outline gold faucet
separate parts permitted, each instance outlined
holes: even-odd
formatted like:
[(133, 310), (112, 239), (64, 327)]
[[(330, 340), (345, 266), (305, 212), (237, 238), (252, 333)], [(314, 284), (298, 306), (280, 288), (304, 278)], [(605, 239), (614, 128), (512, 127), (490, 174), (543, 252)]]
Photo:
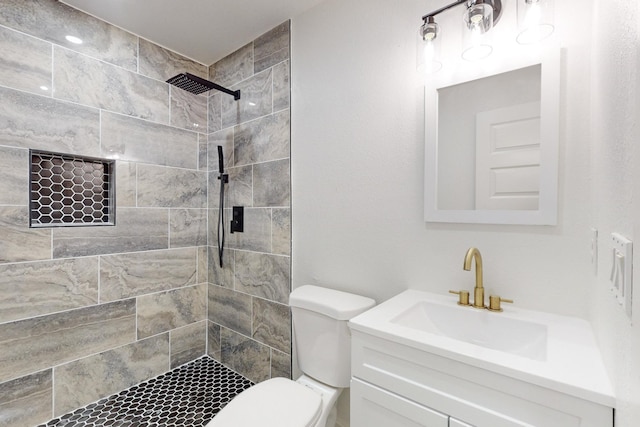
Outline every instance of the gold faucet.
[(479, 249), (472, 247), (468, 249), (468, 250), (465, 256), (463, 269), (470, 272), (472, 260), (475, 259), (476, 284), (474, 290), (474, 296), (473, 307), (478, 308), (486, 308), (484, 301), (483, 272), (482, 259)]

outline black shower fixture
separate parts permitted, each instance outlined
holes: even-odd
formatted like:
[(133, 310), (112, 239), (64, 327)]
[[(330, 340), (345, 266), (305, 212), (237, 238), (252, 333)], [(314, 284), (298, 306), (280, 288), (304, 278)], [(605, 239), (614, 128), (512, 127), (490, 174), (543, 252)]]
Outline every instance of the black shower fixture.
[(177, 75), (167, 80), (166, 82), (179, 88), (195, 94), (200, 94), (213, 89), (220, 91), (233, 96), (235, 100), (240, 100), (240, 90), (231, 90), (217, 84), (186, 72)]

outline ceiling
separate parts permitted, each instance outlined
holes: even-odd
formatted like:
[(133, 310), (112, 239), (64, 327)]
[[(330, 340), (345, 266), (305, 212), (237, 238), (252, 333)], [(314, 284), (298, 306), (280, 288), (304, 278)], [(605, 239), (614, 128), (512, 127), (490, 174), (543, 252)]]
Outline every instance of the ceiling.
[(324, 0), (61, 0), (62, 2), (144, 38), (206, 65), (210, 65), (283, 22), (318, 4)]

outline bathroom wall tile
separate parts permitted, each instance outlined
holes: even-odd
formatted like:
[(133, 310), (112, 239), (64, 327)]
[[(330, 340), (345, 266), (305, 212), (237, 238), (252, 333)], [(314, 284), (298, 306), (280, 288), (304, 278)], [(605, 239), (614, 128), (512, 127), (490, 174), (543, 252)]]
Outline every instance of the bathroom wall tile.
[(54, 97), (70, 101), (161, 123), (169, 123), (169, 85), (158, 81), (88, 57), (69, 50), (56, 47), (54, 51)]
[(291, 313), (288, 305), (281, 304), (257, 298), (253, 298), (252, 338), (264, 344), (283, 352), (291, 353)]
[(273, 67), (273, 112), (290, 108), (290, 72), (289, 61), (287, 60)]
[(208, 117), (207, 108), (208, 98), (206, 94), (196, 95), (175, 87), (170, 87), (171, 99), (170, 105), (171, 111), (171, 125), (189, 130), (207, 132), (207, 124)]
[(273, 29), (264, 34), (255, 40), (254, 44), (255, 58), (254, 72), (257, 73), (266, 69), (289, 58), (290, 53), (290, 21), (286, 21)]
[(253, 54), (253, 43), (249, 43), (209, 67), (209, 79), (214, 82), (222, 86), (227, 87), (232, 86), (250, 77), (254, 74)]
[(207, 134), (198, 134), (198, 170), (208, 171), (208, 149)]
[[(252, 166), (248, 166), (236, 167), (225, 169), (225, 173), (229, 174), (227, 186), (225, 184), (225, 206), (252, 206), (253, 202), (252, 198), (253, 194), (253, 173)], [(209, 208), (214, 209), (219, 207), (219, 203), (220, 181), (217, 172), (212, 172), (208, 174), (209, 182)]]
[(196, 323), (171, 331), (170, 335), (171, 353), (170, 357), (172, 369), (196, 359), (206, 354), (207, 332), (207, 320)]
[(289, 109), (284, 111), (261, 118), (235, 127), (234, 134), (234, 157), (236, 165), (242, 165), (286, 158), (290, 157), (290, 130)]
[(197, 248), (197, 283), (206, 283), (208, 279), (208, 246), (202, 246)]
[(272, 211), (272, 253), (283, 255), (291, 255), (291, 223), (290, 208), (274, 208)]
[(100, 119), (98, 110), (27, 93), (0, 87), (0, 145), (16, 147), (39, 149), (57, 152), (99, 156), (100, 152), (99, 145), (99, 123)]
[(4, 426), (33, 426), (47, 421), (52, 418), (52, 370), (46, 370), (0, 384), (0, 420)]
[(222, 128), (224, 128), (246, 122), (266, 115), (272, 113), (272, 74), (271, 69), (257, 74), (233, 87), (234, 90), (241, 89), (241, 99), (236, 101), (232, 96), (224, 96), (222, 99), (221, 109), (222, 113)]
[(202, 246), (207, 244), (207, 227), (208, 221), (207, 219), (208, 209), (170, 209), (170, 231), (169, 240), (171, 248), (195, 246)]
[(27, 206), (0, 206), (0, 236), (2, 236), (0, 244), (0, 263), (51, 259), (51, 229), (29, 229), (29, 212)]
[(116, 225), (112, 226), (63, 228), (56, 228), (53, 232), (53, 258), (59, 258), (128, 252), (162, 249), (168, 248), (168, 211), (163, 209), (117, 208), (116, 219)]
[(209, 246), (208, 257), (208, 282), (212, 284), (232, 289), (234, 285), (234, 275), (235, 253), (236, 251), (225, 248), (223, 254), (223, 266), (220, 267), (219, 255), (217, 246), (215, 246), (216, 242), (216, 238), (214, 234), (213, 239), (213, 246)]
[(100, 260), (100, 302), (111, 301), (188, 286), (195, 284), (196, 278), (196, 248), (186, 248), (157, 251), (142, 252), (130, 254), (102, 256)]
[(78, 308), (98, 303), (98, 257), (83, 258), (11, 264), (0, 265), (0, 323), (37, 316), (70, 309)]
[(27, 206), (29, 202), (29, 180), (28, 173), (30, 160), (28, 150), (8, 147), (4, 147), (0, 146), (0, 205), (4, 204), (9, 205), (20, 205)]
[(121, 301), (8, 323), (0, 325), (0, 382), (21, 376), (129, 343), (135, 341), (135, 300)]
[(238, 251), (236, 254), (235, 288), (239, 291), (285, 304), (287, 303), (290, 291), (290, 259), (287, 257), (249, 252)]
[[(45, 96), (51, 96), (52, 78), (52, 48), (51, 44), (0, 26), (0, 85), (35, 93)], [(42, 86), (48, 88), (43, 90)]]
[(253, 165), (254, 181), (253, 206), (262, 206), (285, 207), (290, 206), (290, 164), (289, 159), (275, 161)]
[(218, 131), (222, 129), (222, 97), (227, 95), (217, 91), (212, 91), (209, 97), (208, 102), (208, 132), (210, 133)]
[(181, 167), (194, 169), (197, 167), (198, 137), (196, 133), (123, 115), (102, 111), (101, 115), (102, 119), (101, 126), (102, 156), (111, 157), (115, 155), (121, 160), (140, 162), (168, 166)]
[(228, 128), (223, 130), (212, 133), (207, 136), (208, 140), (208, 151), (207, 155), (208, 169), (210, 171), (219, 171), (219, 164), (217, 146), (220, 145), (223, 149), (223, 153), (224, 167), (226, 172), (235, 165), (234, 158), (234, 128)]
[[(3, 0), (3, 6), (0, 10), (0, 24), (54, 43), (130, 70), (136, 70), (137, 64), (137, 37), (127, 32), (57, 1), (45, 0)], [(65, 35), (73, 35), (79, 37), (83, 40), (83, 44), (72, 44), (65, 39)]]
[(139, 41), (139, 73), (158, 80), (165, 81), (174, 76), (181, 73), (187, 72), (205, 79), (208, 77), (208, 67), (172, 51), (161, 47), (153, 43), (141, 38)]
[(206, 315), (207, 284), (194, 286), (138, 297), (137, 302), (137, 323), (138, 339), (144, 338), (204, 320)]
[(116, 161), (116, 166), (115, 170), (116, 174), (116, 206), (120, 208), (125, 207), (136, 207), (136, 163), (130, 162)]
[(167, 333), (162, 335), (139, 341), (54, 368), (55, 382), (55, 403), (54, 412), (55, 416), (60, 416), (73, 409), (81, 407), (149, 379), (162, 374), (169, 370), (169, 337)]
[(271, 378), (282, 377), (286, 378), (291, 379), (291, 354), (283, 353), (273, 349), (271, 349)]
[[(271, 210), (263, 208), (244, 208), (244, 232), (230, 234), (230, 220), (226, 221), (227, 239), (227, 244), (228, 248), (263, 252), (271, 252), (272, 243), (271, 242)], [(225, 209), (225, 218), (232, 218), (232, 209)]]
[(251, 302), (252, 298), (248, 295), (228, 289), (214, 285), (209, 285), (208, 294), (208, 319), (213, 322), (242, 334), (251, 336), (252, 308)]
[(221, 336), (221, 327), (212, 321), (208, 321), (207, 334), (207, 354), (214, 359), (221, 362), (221, 344), (220, 340)]
[(138, 206), (143, 207), (206, 208), (207, 200), (207, 173), (193, 170), (138, 164), (137, 199)]
[(222, 327), (221, 334), (221, 362), (228, 367), (256, 383), (266, 380), (270, 377), (270, 349), (251, 339)]

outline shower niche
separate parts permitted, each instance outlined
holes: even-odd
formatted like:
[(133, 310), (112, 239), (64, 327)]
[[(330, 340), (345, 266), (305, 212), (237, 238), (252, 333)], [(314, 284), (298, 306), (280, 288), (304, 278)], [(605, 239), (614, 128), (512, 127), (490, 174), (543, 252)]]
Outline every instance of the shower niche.
[(115, 161), (103, 159), (35, 150), (30, 150), (30, 228), (88, 226), (115, 226)]

